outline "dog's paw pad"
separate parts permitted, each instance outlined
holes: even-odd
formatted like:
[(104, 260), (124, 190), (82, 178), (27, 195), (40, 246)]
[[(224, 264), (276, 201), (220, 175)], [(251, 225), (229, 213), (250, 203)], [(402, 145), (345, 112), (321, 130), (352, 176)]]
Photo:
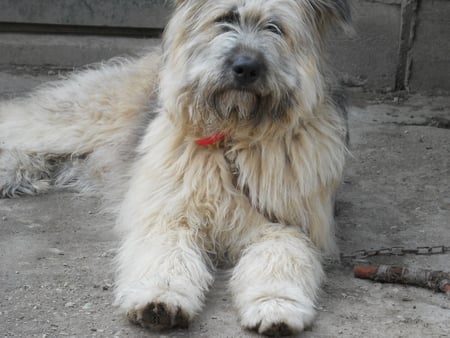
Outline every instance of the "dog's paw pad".
[(127, 316), (130, 322), (134, 324), (140, 325), (145, 328), (158, 329), (183, 328), (187, 328), (189, 324), (189, 316), (179, 307), (172, 308), (164, 303), (150, 303), (141, 309), (135, 309), (128, 311)]
[[(270, 327), (265, 329), (261, 332), (260, 333), (266, 336), (274, 337), (289, 336), (293, 335), (294, 334), (294, 330), (293, 330), (285, 323), (275, 323), (277, 324), (272, 324)], [(259, 327), (255, 330), (259, 332)]]

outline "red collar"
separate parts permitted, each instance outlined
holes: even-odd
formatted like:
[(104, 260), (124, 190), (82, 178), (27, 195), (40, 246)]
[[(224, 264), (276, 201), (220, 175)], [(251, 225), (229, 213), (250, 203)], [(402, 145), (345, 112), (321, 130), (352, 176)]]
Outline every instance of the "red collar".
[(195, 143), (200, 146), (206, 146), (215, 144), (221, 141), (226, 137), (228, 136), (228, 133), (219, 133), (212, 136), (195, 140)]

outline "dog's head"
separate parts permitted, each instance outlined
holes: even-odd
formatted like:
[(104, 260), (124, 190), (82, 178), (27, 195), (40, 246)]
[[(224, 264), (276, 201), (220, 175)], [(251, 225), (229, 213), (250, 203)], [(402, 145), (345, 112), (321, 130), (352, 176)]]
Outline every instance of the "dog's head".
[(293, 114), (311, 114), (318, 101), (322, 99), (324, 87), (321, 58), (321, 49), (324, 36), (329, 27), (349, 23), (350, 11), (346, 0), (177, 0), (174, 14), (166, 29), (163, 41), (163, 60), (164, 68), (161, 74), (161, 94), (166, 110), (182, 115), (193, 123), (216, 124), (221, 121), (259, 121), (263, 119), (280, 120)]

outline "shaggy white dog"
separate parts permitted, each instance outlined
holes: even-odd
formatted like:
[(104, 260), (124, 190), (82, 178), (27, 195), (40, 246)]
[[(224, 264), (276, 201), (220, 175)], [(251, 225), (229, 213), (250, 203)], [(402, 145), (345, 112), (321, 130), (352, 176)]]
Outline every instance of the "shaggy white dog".
[(125, 237), (118, 256), (117, 302), (127, 313), (131, 321), (150, 328), (186, 327), (202, 307), (206, 293), (213, 280), (214, 265), (219, 261), (226, 260), (235, 264), (231, 280), (231, 292), (243, 326), (268, 335), (287, 335), (303, 330), (314, 318), (316, 297), (323, 275), (319, 251), (335, 252), (333, 221), (334, 196), (342, 175), (345, 154), (346, 125), (342, 110), (334, 101), (321, 56), (324, 34), (329, 26), (349, 21), (348, 4), (343, 0), (185, 0), (176, 2), (175, 12), (164, 34), (162, 48), (138, 59), (116, 61), (100, 68), (78, 73), (67, 80), (42, 88), (29, 97), (0, 103), (0, 196), (7, 197), (45, 192), (52, 188), (69, 186), (84, 189), (100, 184), (104, 192), (115, 191), (122, 199), (117, 225)]

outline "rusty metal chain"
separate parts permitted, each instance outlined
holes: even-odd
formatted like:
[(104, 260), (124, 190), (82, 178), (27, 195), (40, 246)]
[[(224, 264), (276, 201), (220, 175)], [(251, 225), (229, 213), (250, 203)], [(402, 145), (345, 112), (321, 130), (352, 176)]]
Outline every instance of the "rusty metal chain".
[(355, 251), (350, 254), (341, 254), (341, 260), (354, 260), (365, 259), (370, 257), (379, 256), (401, 256), (409, 254), (414, 255), (430, 255), (445, 254), (450, 253), (450, 246), (442, 246), (419, 246), (415, 248), (406, 248), (403, 246), (397, 246), (386, 248), (377, 249), (371, 250), (359, 250)]

